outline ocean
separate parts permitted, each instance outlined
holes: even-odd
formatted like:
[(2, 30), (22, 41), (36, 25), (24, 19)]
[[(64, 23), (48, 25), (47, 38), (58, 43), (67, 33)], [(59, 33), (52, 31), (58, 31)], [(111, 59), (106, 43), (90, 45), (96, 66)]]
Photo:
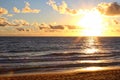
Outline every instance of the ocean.
[(78, 71), (89, 71), (100, 70), (111, 69), (120, 68), (120, 37), (0, 37), (0, 74), (14, 74), (38, 72), (41, 73), (49, 72), (53, 72)]

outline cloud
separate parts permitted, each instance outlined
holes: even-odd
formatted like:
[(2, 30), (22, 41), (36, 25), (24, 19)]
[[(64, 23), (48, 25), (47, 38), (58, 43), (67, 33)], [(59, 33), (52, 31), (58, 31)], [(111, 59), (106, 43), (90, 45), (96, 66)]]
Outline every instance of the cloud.
[(22, 10), (22, 13), (39, 13), (41, 11), (37, 9), (32, 9), (31, 10), (30, 5), (27, 1), (25, 4), (25, 6)]
[(61, 14), (69, 14), (73, 15), (78, 14), (78, 11), (73, 9), (68, 8), (67, 4), (66, 4), (63, 0), (61, 5), (56, 5), (56, 2), (53, 0), (48, 0), (50, 1), (46, 3), (51, 6), (53, 9), (57, 11)]
[(14, 7), (13, 6), (13, 11), (16, 13), (20, 13), (20, 10), (18, 8)]
[[(118, 2), (115, 2), (111, 3), (102, 3), (98, 4), (98, 6), (96, 8), (100, 13), (108, 16), (113, 16), (120, 15), (120, 4), (116, 3)], [(87, 11), (82, 9), (77, 10), (73, 9), (70, 9), (66, 3), (67, 2), (62, 1), (61, 5), (57, 5), (55, 1), (54, 0), (50, 0), (46, 3), (49, 5), (56, 11), (60, 13), (61, 14), (68, 14), (73, 15), (80, 14), (81, 15), (85, 13), (83, 12)], [(94, 7), (93, 9), (95, 9)]]
[(39, 29), (50, 29), (50, 26), (48, 24), (44, 23), (43, 23), (39, 25)]
[(56, 25), (54, 26), (50, 25), (50, 28), (53, 29), (64, 29), (64, 26), (62, 25)]
[(4, 8), (1, 8), (0, 6), (0, 15), (7, 14), (8, 12), (8, 10)]
[(19, 31), (25, 31), (25, 29), (23, 28), (15, 28)]
[(72, 25), (49, 25), (51, 29), (62, 29), (60, 30), (66, 29), (70, 29), (68, 30), (75, 29), (80, 29), (80, 27)]
[(112, 2), (114, 3), (103, 3), (99, 4), (97, 8), (102, 14), (110, 16), (120, 15), (120, 5), (116, 2)]
[(5, 18), (0, 18), (0, 25), (1, 27), (10, 26), (18, 26), (16, 27), (25, 26), (30, 26), (29, 22), (28, 22), (25, 20), (20, 19), (18, 20), (14, 20), (10, 22)]
[(115, 25), (116, 24), (120, 24), (120, 22), (118, 20), (114, 20)]
[(8, 17), (12, 17), (14, 15), (12, 14), (7, 14)]
[(0, 27), (12, 27), (13, 29), (14, 30), (28, 32), (32, 32), (30, 31), (34, 32), (36, 31), (40, 32), (38, 31), (51, 32), (57, 32), (65, 30), (69, 30), (80, 29), (76, 26), (68, 25), (64, 25), (50, 24), (42, 23), (42, 24), (38, 22), (29, 23), (28, 21), (22, 19), (18, 19), (17, 21), (17, 19), (10, 21), (9, 21), (5, 18), (0, 18)]
[(5, 18), (0, 18), (0, 26), (4, 27), (5, 26), (9, 25), (9, 23), (7, 19)]
[(29, 2), (26, 2), (25, 5), (25, 7), (21, 10), (16, 7), (13, 7), (13, 11), (16, 13), (39, 13), (41, 11), (38, 9), (31, 9), (30, 6)]
[(27, 20), (20, 19), (18, 20), (14, 20), (13, 23), (19, 26), (29, 26), (29, 22), (25, 21)]
[(17, 31), (24, 32), (30, 32), (31, 30), (32, 29), (28, 29), (20, 27), (21, 28), (16, 28)]
[(14, 26), (18, 27), (29, 26), (27, 27), (32, 26), (37, 26), (35, 25), (30, 24), (28, 21), (21, 19), (16, 20), (18, 19), (16, 19), (12, 21), (8, 21), (6, 18), (2, 17), (0, 19), (0, 25), (1, 27), (10, 26)]
[(72, 25), (61, 25), (53, 24), (49, 24), (43, 23), (41, 24), (37, 22), (33, 22), (35, 23), (29, 24), (34, 27), (36, 28), (34, 29), (41, 30), (45, 30), (49, 32), (50, 31), (54, 31), (55, 30), (56, 31), (61, 30), (65, 30), (65, 29), (69, 30), (80, 29), (80, 27)]
[(20, 26), (20, 23), (18, 24), (14, 22), (9, 22), (6, 18), (2, 17), (0, 19), (0, 27), (13, 26)]
[(80, 27), (78, 26), (71, 25), (67, 25), (65, 26), (69, 29), (80, 29)]

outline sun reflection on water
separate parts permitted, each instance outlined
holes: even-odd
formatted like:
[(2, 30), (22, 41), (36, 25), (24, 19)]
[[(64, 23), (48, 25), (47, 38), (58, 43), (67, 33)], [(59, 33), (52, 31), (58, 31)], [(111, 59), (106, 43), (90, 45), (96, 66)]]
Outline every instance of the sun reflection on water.
[(83, 52), (87, 54), (92, 54), (97, 53), (101, 50), (97, 48), (96, 49), (96, 44), (98, 44), (98, 41), (96, 37), (88, 37), (85, 43), (86, 48), (82, 50), (84, 51)]
[(86, 49), (83, 51), (87, 54), (91, 54), (99, 52), (98, 51), (98, 49), (94, 48), (88, 48), (90, 49)]
[[(100, 38), (95, 37), (91, 37), (93, 36), (81, 39), (79, 37), (76, 41), (75, 39), (75, 42), (79, 42), (80, 40), (84, 42), (80, 43), (81, 44), (80, 53), (83, 53), (81, 54), (86, 56), (82, 59), (77, 60), (76, 63), (80, 64), (80, 63), (84, 65), (86, 65), (86, 66), (81, 68), (81, 66), (78, 68), (74, 70), (77, 71), (82, 71), (80, 72), (84, 71), (82, 72), (91, 71), (100, 71), (105, 70), (116, 69), (120, 67), (118, 66), (117, 68), (117, 66), (113, 68), (113, 66), (109, 66), (109, 63), (113, 63), (115, 61), (111, 59), (102, 58), (105, 56), (105, 57), (111, 55), (107, 53), (109, 52), (107, 51), (101, 46), (102, 44), (98, 39)], [(108, 64), (108, 66), (104, 66), (104, 64)]]
[(93, 71), (104, 70), (104, 68), (102, 67), (96, 67), (92, 66), (94, 67), (89, 67), (82, 69), (88, 71)]
[[(89, 57), (89, 55), (93, 55), (94, 57), (94, 54), (98, 54), (103, 51), (101, 50), (103, 49), (101, 49), (96, 46), (100, 44), (97, 38), (98, 37), (89, 37), (85, 40), (85, 44), (82, 46), (86, 46), (85, 47), (83, 50), (83, 54), (84, 52), (87, 56), (87, 53)], [(99, 65), (95, 66), (89, 66), (81, 69), (81, 71), (99, 71), (104, 70), (109, 68), (99, 66)], [(84, 63), (92, 63), (90, 64), (97, 63), (104, 63), (109, 61), (105, 60), (94, 60), (88, 59), (90, 60), (82, 60), (79, 62)]]
[(81, 60), (83, 61), (79, 61), (82, 63), (104, 63), (108, 60)]

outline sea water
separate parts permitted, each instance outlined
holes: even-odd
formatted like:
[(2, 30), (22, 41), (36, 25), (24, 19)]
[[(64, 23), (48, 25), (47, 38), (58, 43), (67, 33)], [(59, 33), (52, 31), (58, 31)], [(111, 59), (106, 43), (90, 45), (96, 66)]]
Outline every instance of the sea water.
[(60, 71), (58, 72), (65, 71), (80, 71), (84, 70), (85, 71), (94, 70), (98, 70), (110, 68), (114, 69), (115, 67), (120, 68), (120, 37), (0, 37), (0, 74), (20, 73), (28, 73), (37, 72), (41, 73), (46, 72), (53, 72)]

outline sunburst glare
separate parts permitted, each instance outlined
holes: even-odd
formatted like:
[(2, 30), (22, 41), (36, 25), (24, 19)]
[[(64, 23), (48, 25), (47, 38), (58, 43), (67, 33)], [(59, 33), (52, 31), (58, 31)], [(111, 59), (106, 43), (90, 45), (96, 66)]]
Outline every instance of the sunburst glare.
[(90, 11), (89, 11), (85, 13), (84, 14), (84, 15), (80, 20), (78, 23), (79, 26), (83, 28), (82, 33), (83, 36), (101, 36), (104, 28), (103, 18), (101, 14), (95, 9)]

